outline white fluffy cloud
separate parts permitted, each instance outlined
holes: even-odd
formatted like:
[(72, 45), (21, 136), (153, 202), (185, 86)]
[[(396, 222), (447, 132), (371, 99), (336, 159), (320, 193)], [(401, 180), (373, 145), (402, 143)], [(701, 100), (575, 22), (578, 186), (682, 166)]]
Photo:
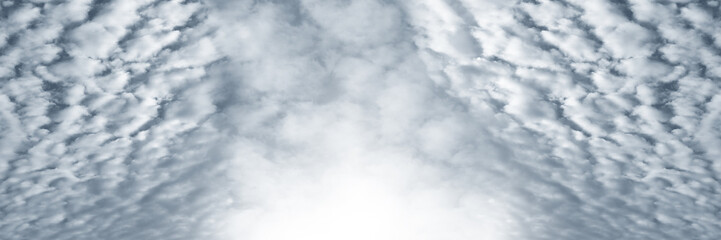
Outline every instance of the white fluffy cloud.
[(0, 28), (0, 229), (2, 239), (216, 239), (220, 240), (361, 239), (715, 239), (721, 232), (717, 214), (721, 150), (720, 44), (719, 1), (572, 0), (502, 1), (335, 1), (313, 0), (283, 1), (145, 1), (34, 1), (2, 1)]

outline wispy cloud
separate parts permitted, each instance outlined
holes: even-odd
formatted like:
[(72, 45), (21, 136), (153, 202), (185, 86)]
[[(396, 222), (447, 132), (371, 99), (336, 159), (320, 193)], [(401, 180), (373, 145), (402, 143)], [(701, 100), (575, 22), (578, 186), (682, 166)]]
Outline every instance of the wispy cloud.
[(220, 1), (77, 1), (2, 1), (0, 29), (0, 238), (15, 239), (429, 239), (714, 239), (721, 231), (717, 214), (721, 149), (721, 98), (718, 93), (721, 76), (719, 1), (570, 0), (506, 1)]

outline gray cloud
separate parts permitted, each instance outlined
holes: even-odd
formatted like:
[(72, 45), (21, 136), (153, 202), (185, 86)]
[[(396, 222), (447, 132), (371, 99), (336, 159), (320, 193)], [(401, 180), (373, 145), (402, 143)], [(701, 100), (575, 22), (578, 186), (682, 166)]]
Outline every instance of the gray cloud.
[(718, 209), (721, 107), (718, 82), (720, 77), (719, 1), (465, 1), (137, 1), (3, 1), (0, 33), (0, 239), (429, 239), (714, 239), (720, 232)]

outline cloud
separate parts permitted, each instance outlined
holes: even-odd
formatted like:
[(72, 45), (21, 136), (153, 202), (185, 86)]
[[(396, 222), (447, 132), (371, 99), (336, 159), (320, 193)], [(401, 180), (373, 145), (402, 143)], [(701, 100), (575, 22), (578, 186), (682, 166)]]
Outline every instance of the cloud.
[(0, 202), (0, 238), (15, 239), (429, 239), (713, 239), (721, 231), (716, 219), (720, 139), (719, 50), (718, 2), (670, 1), (435, 1), (158, 1), (3, 1), (0, 28)]

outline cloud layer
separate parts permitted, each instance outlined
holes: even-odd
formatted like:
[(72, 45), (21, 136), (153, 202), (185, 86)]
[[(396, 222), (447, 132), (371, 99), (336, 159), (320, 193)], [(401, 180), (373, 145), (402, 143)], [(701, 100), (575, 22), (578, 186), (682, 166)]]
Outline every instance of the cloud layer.
[(49, 1), (2, 1), (0, 28), (0, 200), (0, 239), (229, 239), (272, 240), (307, 239), (492, 239), (716, 239), (721, 233), (719, 221), (721, 156), (721, 34), (719, 1), (574, 0), (343, 1), (179, 1)]

